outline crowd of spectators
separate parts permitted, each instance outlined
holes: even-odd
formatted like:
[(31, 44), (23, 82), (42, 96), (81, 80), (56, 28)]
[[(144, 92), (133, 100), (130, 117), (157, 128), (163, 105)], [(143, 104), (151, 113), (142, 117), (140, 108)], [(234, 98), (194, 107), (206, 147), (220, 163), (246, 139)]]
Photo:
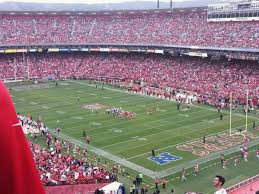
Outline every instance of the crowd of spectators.
[(69, 141), (60, 141), (50, 134), (47, 127), (43, 124), (40, 118), (35, 122), (30, 114), (23, 116), (18, 113), (18, 117), (22, 125), (23, 130), (26, 134), (30, 134), (36, 142), (39, 135), (46, 139), (46, 148), (42, 148), (40, 145), (30, 142), (28, 142), (31, 149), (34, 161), (39, 172), (42, 183), (47, 186), (62, 185), (87, 184), (93, 183), (91, 184), (110, 182), (115, 181), (117, 178), (116, 174), (110, 173), (107, 165), (107, 168), (105, 168), (105, 164), (100, 163), (97, 158), (90, 162), (87, 152), (87, 150), (82, 150), (79, 146), (71, 144)]
[(207, 13), (204, 11), (183, 11), (185, 12), (137, 14), (112, 14), (108, 15), (76, 16), (55, 15), (51, 16), (30, 15), (24, 16), (4, 15), (0, 16), (0, 44), (6, 45), (21, 44), (78, 43), (114, 43), (123, 44), (128, 43), (159, 44), (203, 46), (218, 47), (227, 47), (258, 48), (259, 42), (259, 21), (229, 22), (207, 22)]
[(212, 105), (223, 104), (228, 100), (232, 92), (233, 101), (237, 101), (241, 104), (246, 104), (246, 91), (249, 91), (250, 104), (256, 106), (258, 102), (257, 98), (259, 81), (259, 68), (258, 63), (253, 61), (223, 60), (218, 61), (206, 59), (186, 57), (178, 57), (150, 54), (92, 54), (73, 53), (59, 54), (44, 53), (40, 54), (27, 54), (22, 64), (22, 55), (6, 55), (1, 58), (0, 63), (1, 79), (18, 77), (25, 79), (29, 74), (29, 78), (52, 79), (81, 78), (86, 79), (91, 78), (96, 80), (102, 77), (107, 77), (111, 78), (122, 79), (129, 83), (133, 81), (138, 81), (145, 84), (145, 89), (154, 89), (159, 88), (163, 90), (169, 87), (175, 90), (182, 90), (194, 93), (200, 102), (207, 103)]
[(36, 144), (30, 143), (30, 147), (38, 170), (39, 171), (41, 180), (44, 185), (62, 185), (83, 184), (87, 184), (91, 183), (93, 184), (107, 182), (111, 182), (113, 179), (113, 175), (109, 173), (106, 169), (104, 169), (100, 166), (91, 164), (87, 161), (87, 157), (86, 155), (79, 159), (71, 155), (61, 154), (61, 143), (56, 139), (55, 148), (50, 148), (50, 150), (43, 148)]

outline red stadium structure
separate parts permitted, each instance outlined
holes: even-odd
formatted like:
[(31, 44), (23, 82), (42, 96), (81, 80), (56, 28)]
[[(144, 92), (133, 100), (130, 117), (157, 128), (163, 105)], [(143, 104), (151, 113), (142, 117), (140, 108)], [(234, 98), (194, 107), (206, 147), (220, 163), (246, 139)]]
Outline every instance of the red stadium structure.
[(106, 12), (87, 12), (82, 15), (72, 12), (60, 13), (64, 15), (58, 15), (51, 13), (47, 13), (43, 16), (35, 12), (17, 13), (3, 13), (0, 17), (0, 44), (5, 45), (12, 45), (45, 44), (72, 43), (76, 44), (91, 43), (107, 43), (124, 44), (126, 43), (145, 44), (188, 45), (216, 47), (247, 48), (258, 48), (259, 43), (258, 36), (258, 32), (259, 22), (255, 21), (247, 22), (207, 22), (207, 13), (205, 8), (197, 8), (195, 9), (180, 9), (172, 11), (168, 10), (144, 11)]
[(199, 96), (199, 100), (215, 106), (217, 105), (218, 100), (228, 98), (231, 91), (240, 104), (244, 104), (246, 100), (246, 95), (243, 91), (248, 88), (250, 97), (257, 103), (256, 89), (259, 84), (259, 67), (257, 62), (251, 61), (224, 60), (214, 61), (208, 59), (185, 57), (176, 57), (159, 55), (133, 54), (107, 54), (57, 53), (46, 53), (34, 54), (26, 54), (25, 58), (22, 54), (14, 54), (1, 56), (0, 65), (0, 69), (2, 73), (2, 79), (14, 78), (19, 79), (35, 78), (40, 79), (56, 79), (79, 78), (84, 79), (91, 78), (97, 80), (103, 77), (120, 79), (129, 82), (132, 80), (139, 80), (145, 82), (149, 85), (159, 85), (160, 88), (164, 89), (168, 87), (179, 89), (195, 93)]
[(86, 193), (87, 190), (87, 194), (94, 194), (97, 188), (98, 189), (103, 187), (108, 184), (106, 183), (101, 183), (99, 184), (91, 184), (73, 185), (68, 185), (58, 186), (52, 187), (54, 186), (49, 186), (45, 188), (46, 194), (61, 194), (68, 193), (72, 194), (81, 193)]
[(235, 185), (227, 189), (228, 190), (228, 194), (255, 194), (259, 189), (259, 175), (257, 175), (255, 176), (250, 178)]
[[(131, 91), (162, 96), (165, 98), (174, 95), (177, 90), (197, 96), (197, 102), (217, 106), (223, 101), (228, 105), (230, 92), (236, 104), (246, 106), (247, 95), (244, 91), (248, 91), (249, 101), (249, 107), (259, 108), (259, 100), (258, 96), (259, 86), (259, 21), (254, 20), (210, 22), (208, 18), (207, 8), (187, 8), (183, 9), (169, 9), (122, 11), (78, 12), (0, 12), (0, 80), (54, 80), (77, 79), (100, 80), (113, 84), (119, 84)], [(74, 193), (87, 190), (92, 192), (111, 181), (107, 176), (112, 175), (108, 170), (95, 166), (88, 166), (86, 171), (83, 161), (69, 155), (65, 156), (42, 149), (37, 145), (29, 144), (43, 184), (46, 188), (47, 193), (56, 193), (64, 191)], [(229, 194), (247, 194), (246, 188), (258, 188), (258, 176), (246, 182), (250, 185), (244, 188), (242, 183), (229, 189)], [(61, 177), (66, 173), (65, 182)], [(60, 186), (48, 187), (53, 184)], [(169, 96), (167, 88), (171, 89)]]

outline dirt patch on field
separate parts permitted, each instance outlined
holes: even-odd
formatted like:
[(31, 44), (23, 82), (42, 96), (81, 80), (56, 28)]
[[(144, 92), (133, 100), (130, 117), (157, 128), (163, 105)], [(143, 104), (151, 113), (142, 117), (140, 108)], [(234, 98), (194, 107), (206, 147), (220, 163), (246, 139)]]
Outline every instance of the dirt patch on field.
[(83, 105), (82, 108), (89, 110), (97, 110), (107, 108), (108, 106), (102, 104), (96, 103), (95, 104), (91, 104)]

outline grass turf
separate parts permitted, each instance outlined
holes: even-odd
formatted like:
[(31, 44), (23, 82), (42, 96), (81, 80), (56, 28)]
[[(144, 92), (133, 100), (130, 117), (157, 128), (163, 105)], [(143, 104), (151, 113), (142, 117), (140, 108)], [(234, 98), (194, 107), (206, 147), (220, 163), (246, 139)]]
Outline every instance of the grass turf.
[[(195, 159), (196, 157), (189, 153), (177, 151), (173, 145), (184, 142), (199, 137), (226, 130), (229, 124), (229, 118), (226, 112), (222, 121), (220, 121), (218, 113), (210, 108), (203, 106), (191, 107), (192, 110), (176, 111), (176, 103), (137, 95), (107, 90), (102, 91), (101, 89), (72, 83), (61, 82), (58, 87), (46, 89), (36, 89), (19, 92), (11, 92), (18, 112), (26, 114), (31, 113), (35, 118), (41, 116), (46, 124), (52, 128), (61, 126), (64, 133), (75, 138), (82, 140), (82, 132), (85, 128), (88, 134), (92, 137), (92, 144), (121, 157), (125, 157), (129, 160), (147, 168), (157, 171), (166, 169), (181, 163)], [(169, 193), (169, 189), (174, 187), (177, 194), (187, 191), (199, 191), (205, 193), (213, 193), (211, 182), (215, 174), (222, 174), (228, 179), (226, 187), (259, 173), (257, 170), (258, 160), (253, 156), (251, 156), (248, 163), (242, 162), (237, 168), (230, 164), (227, 169), (222, 169), (219, 164), (214, 165), (201, 171), (198, 177), (191, 175), (187, 176), (188, 181), (183, 183), (175, 178), (178, 174), (166, 177), (169, 182), (165, 191), (161, 189), (162, 193)], [(94, 114), (89, 110), (83, 109), (82, 105), (98, 103), (111, 107), (122, 107), (124, 110), (136, 112), (138, 116), (133, 120), (123, 120), (106, 115), (103, 109)], [(168, 152), (183, 157), (183, 160), (162, 166), (157, 165), (147, 159), (152, 148), (161, 150), (158, 152)], [(244, 126), (245, 118), (241, 116), (233, 115), (233, 127)], [(147, 115), (145, 107), (152, 108), (156, 108), (158, 104), (160, 110), (151, 115)], [(152, 185), (153, 181), (145, 177), (145, 181), (148, 185)], [(128, 186), (130, 185), (130, 180), (126, 178), (122, 177)], [(254, 119), (249, 118), (248, 122), (251, 123)], [(85, 84), (89, 82), (82, 81), (81, 83)], [(80, 101), (75, 100), (80, 96)], [(218, 161), (213, 161), (205, 165)]]
[[(156, 171), (159, 171), (199, 158), (190, 153), (177, 150), (175, 145), (181, 143), (197, 138), (227, 130), (229, 125), (229, 117), (228, 113), (224, 113), (223, 121), (220, 121), (218, 113), (213, 109), (203, 106), (192, 106), (190, 110), (183, 106), (180, 111), (177, 110), (175, 102), (158, 99), (117, 91), (104, 89), (68, 82), (59, 82), (58, 87), (54, 87), (21, 91), (13, 91), (12, 94), (17, 111), (23, 114), (31, 113), (34, 118), (41, 117), (49, 128), (62, 127), (62, 132), (72, 137), (83, 141), (82, 133), (85, 129), (87, 135), (91, 136), (92, 140), (91, 144), (95, 146), (146, 168)], [(138, 115), (131, 120), (126, 120), (115, 118), (105, 113), (105, 109), (101, 109), (96, 112), (82, 108), (81, 106), (98, 103), (110, 107), (122, 107), (123, 110), (134, 112)], [(174, 155), (182, 157), (183, 159), (164, 165), (158, 165), (152, 161), (147, 159), (150, 155), (152, 149), (158, 150), (157, 154), (164, 152), (168, 152)], [(235, 114), (232, 118), (232, 127), (238, 127), (245, 124), (245, 118)], [(156, 109), (157, 105), (160, 108), (151, 115), (146, 115), (146, 108)], [(249, 118), (247, 123), (252, 123), (254, 119)], [(79, 83), (88, 84), (86, 80)], [(49, 85), (54, 86), (54, 82)], [(79, 96), (80, 101), (76, 100)]]
[[(258, 164), (258, 158), (255, 157), (255, 149), (258, 147), (256, 146), (250, 148), (249, 161), (245, 162), (241, 160), (238, 163), (237, 167), (234, 166), (234, 158), (237, 156), (240, 160), (240, 153), (234, 153), (230, 155), (225, 157), (227, 161), (226, 169), (222, 169), (219, 159), (212, 161), (200, 166), (200, 171), (197, 177), (192, 175), (192, 169), (187, 169), (187, 182), (181, 182), (179, 178), (181, 173), (175, 174), (165, 178), (168, 181), (166, 185), (166, 189), (162, 189), (161, 184), (159, 187), (161, 191), (161, 194), (168, 194), (173, 187), (176, 194), (182, 194), (188, 191), (192, 191), (201, 192), (204, 194), (214, 194), (214, 189), (212, 185), (212, 181), (215, 175), (219, 174), (225, 177), (227, 181), (224, 188), (226, 188), (242, 181), (259, 173)], [(129, 172), (130, 177), (126, 176), (118, 175), (119, 181), (123, 183), (128, 190), (132, 184), (132, 178), (139, 174), (129, 169), (126, 171)], [(154, 180), (144, 176), (143, 182), (142, 186), (148, 188), (149, 192), (153, 193), (154, 187)], [(44, 139), (38, 136), (37, 141), (30, 137), (31, 136), (27, 136), (28, 139), (33, 142), (39, 144), (43, 147), (47, 147)], [(113, 162), (103, 158), (101, 160), (102, 162), (107, 161), (108, 166), (110, 171), (112, 168)], [(89, 153), (88, 158), (90, 162), (93, 162), (93, 157), (96, 155)]]

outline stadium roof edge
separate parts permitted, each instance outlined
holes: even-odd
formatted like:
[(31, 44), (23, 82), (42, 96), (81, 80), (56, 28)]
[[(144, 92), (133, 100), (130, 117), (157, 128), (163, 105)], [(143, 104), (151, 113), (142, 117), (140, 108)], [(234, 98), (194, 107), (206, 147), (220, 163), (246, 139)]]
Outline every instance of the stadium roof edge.
[(196, 11), (200, 12), (203, 11), (207, 11), (207, 7), (192, 7), (188, 8), (183, 8), (163, 9), (152, 9), (146, 10), (148, 9), (136, 10), (115, 10), (95, 11), (0, 11), (0, 15), (19, 15), (17, 16), (26, 15), (111, 15), (124, 14), (128, 15), (135, 14), (152, 14), (165, 13), (167, 14), (175, 12), (189, 12)]

